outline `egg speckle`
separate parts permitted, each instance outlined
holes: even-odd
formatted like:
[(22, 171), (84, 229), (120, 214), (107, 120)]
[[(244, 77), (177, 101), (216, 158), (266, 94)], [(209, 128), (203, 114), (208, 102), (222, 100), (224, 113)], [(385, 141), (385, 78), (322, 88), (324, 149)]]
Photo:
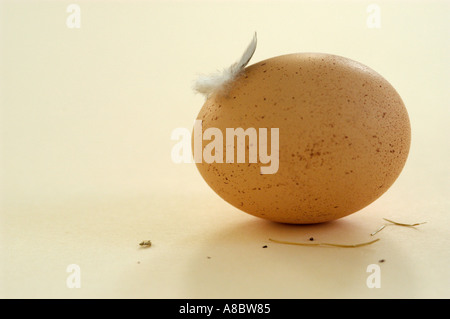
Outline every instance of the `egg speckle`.
[[(274, 174), (261, 174), (260, 168), (268, 165), (259, 160), (255, 164), (248, 161), (241, 163), (219, 162), (208, 163), (203, 161), (196, 164), (200, 173), (209, 186), (228, 203), (251, 215), (278, 222), (298, 224), (317, 223), (337, 219), (361, 210), (381, 196), (395, 181), (403, 169), (409, 152), (411, 132), (407, 111), (398, 93), (382, 76), (361, 63), (336, 55), (313, 53), (299, 53), (275, 57), (249, 66), (222, 91), (215, 92), (208, 97), (197, 117), (202, 123), (202, 133), (209, 128), (217, 128), (224, 132), (229, 128), (279, 128), (279, 168)], [(222, 154), (226, 154), (226, 145), (224, 141)]]

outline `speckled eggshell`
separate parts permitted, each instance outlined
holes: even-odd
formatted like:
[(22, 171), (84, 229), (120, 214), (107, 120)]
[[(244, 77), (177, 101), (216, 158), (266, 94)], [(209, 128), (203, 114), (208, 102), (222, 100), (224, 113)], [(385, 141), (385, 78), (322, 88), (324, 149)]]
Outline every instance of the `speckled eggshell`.
[[(299, 224), (319, 223), (337, 219), (361, 210), (381, 196), (394, 182), (402, 171), (409, 152), (411, 133), (409, 118), (402, 99), (393, 87), (380, 75), (366, 66), (352, 60), (335, 55), (312, 53), (298, 53), (271, 58), (247, 67), (225, 90), (213, 94), (206, 101), (196, 119), (202, 120), (203, 131), (210, 127), (220, 128), (225, 139), (226, 128), (279, 128), (279, 170), (274, 174), (261, 174), (260, 167), (269, 164), (257, 163), (196, 163), (199, 171), (209, 186), (223, 199), (246, 213), (276, 222)], [(203, 147), (211, 141), (203, 140)], [(227, 153), (223, 142), (223, 154)]]

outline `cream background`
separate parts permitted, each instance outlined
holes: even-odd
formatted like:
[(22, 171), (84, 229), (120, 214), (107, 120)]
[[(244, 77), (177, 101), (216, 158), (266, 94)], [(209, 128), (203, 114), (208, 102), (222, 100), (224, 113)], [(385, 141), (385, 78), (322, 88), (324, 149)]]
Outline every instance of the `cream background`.
[[(1, 140), (0, 167), (0, 297), (9, 298), (450, 298), (448, 234), (450, 199), (449, 101), (450, 41), (448, 16), (450, 5), (448, 1), (375, 1), (381, 7), (381, 29), (369, 29), (366, 25), (368, 1), (72, 1), (81, 7), (81, 29), (69, 29), (66, 24), (68, 1), (2, 1), (0, 5), (0, 136)], [(204, 100), (192, 92), (191, 85), (198, 73), (213, 71), (233, 63), (245, 48), (254, 31), (258, 31), (258, 47), (251, 63), (286, 53), (309, 51), (333, 53), (360, 61), (382, 74), (400, 93), (408, 109), (412, 127), (412, 145), (409, 159), (401, 176), (389, 191), (373, 204), (359, 212), (335, 222), (312, 226), (294, 226), (275, 224), (254, 218), (230, 206), (209, 189), (192, 164), (174, 164), (170, 159), (172, 130), (178, 127), (190, 128)], [(382, 240), (370, 246), (354, 249), (287, 246), (268, 242), (269, 237), (306, 242), (311, 235), (318, 241), (353, 243), (374, 239), (369, 234), (383, 224), (383, 217), (407, 223), (427, 221), (416, 229), (389, 226), (376, 236)], [(66, 288), (67, 267), (75, 263), (81, 268), (81, 288)], [(369, 264), (378, 264), (381, 270), (381, 288), (367, 288)], [(153, 247), (141, 249), (138, 242), (151, 238)]]

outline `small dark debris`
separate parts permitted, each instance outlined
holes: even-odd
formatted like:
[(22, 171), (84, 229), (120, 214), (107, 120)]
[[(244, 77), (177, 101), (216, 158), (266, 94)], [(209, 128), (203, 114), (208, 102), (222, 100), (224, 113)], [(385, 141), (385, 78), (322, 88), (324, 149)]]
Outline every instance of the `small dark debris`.
[(142, 247), (151, 247), (152, 244), (150, 240), (145, 240), (141, 242), (138, 244)]
[(310, 241), (314, 241), (314, 238), (312, 237), (309, 238)]
[(385, 261), (385, 259), (381, 259), (380, 258), (379, 263), (384, 263)]
[(269, 246), (265, 245), (263, 246), (261, 247), (263, 248), (267, 248)]

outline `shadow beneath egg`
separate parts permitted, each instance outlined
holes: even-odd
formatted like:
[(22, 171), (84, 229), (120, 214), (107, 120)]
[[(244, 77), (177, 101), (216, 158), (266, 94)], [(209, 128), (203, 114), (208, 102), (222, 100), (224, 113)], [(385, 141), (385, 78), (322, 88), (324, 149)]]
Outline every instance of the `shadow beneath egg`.
[[(220, 232), (209, 233), (204, 235), (202, 244), (190, 262), (184, 277), (183, 290), (187, 298), (293, 298), (383, 298), (396, 297), (396, 289), (385, 284), (383, 288), (370, 288), (367, 283), (369, 277), (368, 266), (375, 264), (382, 268), (384, 246), (380, 246), (378, 242), (368, 246), (353, 248), (323, 247), (308, 247), (282, 244), (271, 242), (269, 238), (289, 241), (309, 243), (326, 242), (330, 243), (351, 244), (366, 242), (374, 239), (367, 230), (359, 224), (357, 219), (345, 218), (320, 224), (302, 225), (280, 224), (252, 217), (245, 216), (224, 226)], [(403, 276), (408, 279), (408, 267), (401, 265)], [(413, 283), (405, 282), (404, 290), (412, 289)], [(397, 249), (394, 243), (389, 245), (390, 254)]]

